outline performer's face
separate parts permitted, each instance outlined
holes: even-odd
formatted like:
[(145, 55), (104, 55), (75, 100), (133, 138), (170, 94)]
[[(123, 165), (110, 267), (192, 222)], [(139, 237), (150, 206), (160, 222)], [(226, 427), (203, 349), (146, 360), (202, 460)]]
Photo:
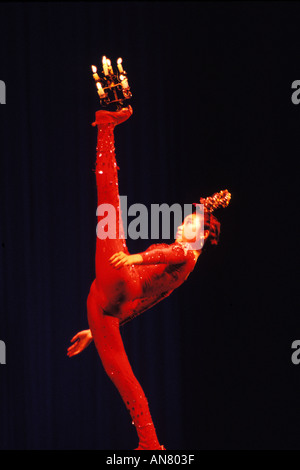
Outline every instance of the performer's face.
[(201, 216), (198, 214), (189, 214), (184, 220), (182, 225), (178, 227), (176, 235), (176, 240), (179, 240), (190, 243), (194, 243), (197, 239), (198, 241), (200, 236), (201, 222)]

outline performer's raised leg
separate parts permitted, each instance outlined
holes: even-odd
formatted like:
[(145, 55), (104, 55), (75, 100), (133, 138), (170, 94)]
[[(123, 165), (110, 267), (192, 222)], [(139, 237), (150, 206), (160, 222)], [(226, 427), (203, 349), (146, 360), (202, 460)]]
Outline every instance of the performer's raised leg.
[[(130, 107), (117, 112), (112, 112), (101, 110), (96, 113), (96, 121), (95, 123), (98, 127), (98, 133), (96, 163), (95, 171), (96, 175), (98, 202), (98, 206), (97, 210), (98, 216), (95, 263), (96, 275), (96, 283), (97, 289), (105, 292), (108, 305), (101, 305), (106, 312), (110, 311), (110, 314), (117, 315), (118, 305), (129, 297), (134, 297), (139, 288), (139, 276), (132, 270), (122, 270), (122, 272), (117, 272), (109, 262), (110, 257), (116, 253), (122, 251), (128, 254), (122, 221), (118, 185), (118, 169), (115, 156), (114, 137), (114, 129), (116, 125), (128, 119), (132, 113), (132, 108)], [(115, 233), (107, 233), (107, 228), (112, 230)]]

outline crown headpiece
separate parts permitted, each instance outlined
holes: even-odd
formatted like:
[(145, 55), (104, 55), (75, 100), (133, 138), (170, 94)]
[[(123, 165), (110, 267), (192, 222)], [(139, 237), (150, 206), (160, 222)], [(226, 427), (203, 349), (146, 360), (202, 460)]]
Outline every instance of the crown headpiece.
[(226, 207), (228, 206), (231, 199), (231, 194), (227, 189), (219, 192), (214, 193), (213, 195), (206, 198), (200, 198), (200, 203), (204, 205), (204, 211), (211, 213), (215, 210), (221, 207), (225, 208)]

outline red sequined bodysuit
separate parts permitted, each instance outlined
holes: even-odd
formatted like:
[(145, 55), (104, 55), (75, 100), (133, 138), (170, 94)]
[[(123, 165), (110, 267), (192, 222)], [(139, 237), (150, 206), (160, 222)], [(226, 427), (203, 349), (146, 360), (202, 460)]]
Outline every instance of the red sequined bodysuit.
[[(98, 207), (109, 208), (108, 204), (116, 209), (114, 222), (117, 229), (116, 238), (106, 238), (97, 236), (95, 265), (96, 277), (91, 287), (87, 302), (88, 320), (95, 344), (106, 372), (116, 386), (131, 415), (139, 437), (139, 449), (161, 449), (156, 434), (145, 395), (133, 373), (125, 351), (119, 329), (120, 326), (151, 307), (170, 294), (173, 290), (184, 282), (196, 264), (195, 255), (187, 243), (159, 244), (151, 245), (145, 252), (141, 253), (143, 260), (142, 264), (122, 267), (118, 270), (109, 263), (110, 256), (122, 251), (129, 255), (125, 240), (120, 208), (117, 168), (115, 157), (114, 138), (114, 127), (129, 118), (132, 112), (130, 107), (117, 112), (97, 111), (95, 124), (98, 128), (97, 156), (95, 169), (97, 186)], [(98, 212), (98, 227), (102, 231), (104, 222), (103, 214)]]

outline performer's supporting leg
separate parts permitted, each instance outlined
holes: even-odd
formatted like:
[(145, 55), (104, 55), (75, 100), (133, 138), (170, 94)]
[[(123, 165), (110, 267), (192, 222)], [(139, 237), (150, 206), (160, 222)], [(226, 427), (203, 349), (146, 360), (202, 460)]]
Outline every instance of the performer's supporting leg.
[(94, 295), (90, 293), (87, 303), (89, 325), (92, 332), (93, 338), (104, 368), (108, 376), (117, 388), (130, 414), (139, 438), (139, 450), (157, 450), (161, 449), (159, 444), (146, 397), (141, 386), (134, 375), (126, 353), (124, 347), (119, 328), (119, 319), (115, 317), (104, 314), (96, 300)]

